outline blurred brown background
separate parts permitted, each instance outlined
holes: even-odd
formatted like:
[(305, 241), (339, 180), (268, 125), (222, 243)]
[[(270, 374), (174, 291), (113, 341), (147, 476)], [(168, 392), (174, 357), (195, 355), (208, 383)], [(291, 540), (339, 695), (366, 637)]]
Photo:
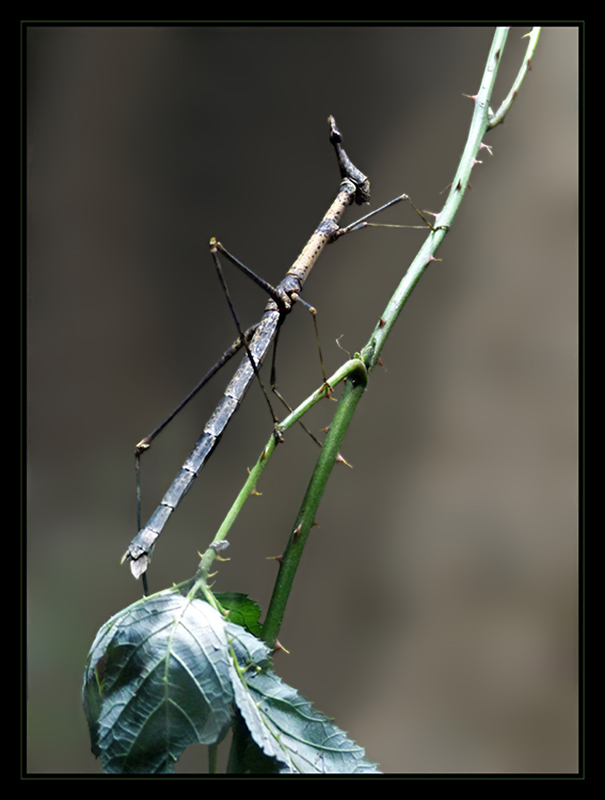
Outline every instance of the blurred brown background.
[[(206, 245), (212, 235), (272, 284), (280, 280), (332, 200), (339, 178), (325, 120), (334, 113), (353, 161), (371, 178), (374, 208), (405, 190), (422, 209), (440, 210), (464, 145), (477, 91), (493, 33), (482, 27), (31, 27), (27, 31), (28, 304), (27, 763), (30, 772), (98, 773), (79, 699), (84, 662), (97, 630), (112, 614), (140, 597), (141, 587), (119, 561), (135, 530), (133, 447), (183, 397), (236, 335)], [(276, 671), (360, 743), (385, 772), (564, 772), (577, 770), (578, 436), (578, 31), (549, 27), (543, 31), (533, 68), (505, 124), (487, 135), (494, 156), (485, 151), (454, 227), (402, 313), (357, 412), (342, 453), (355, 467), (334, 472), (299, 572), (280, 638), (291, 654), (276, 657)], [(334, 371), (345, 358), (334, 339), (351, 352), (363, 346), (425, 234), (377, 229), (344, 238), (323, 254), (303, 294), (317, 309), (327, 370)], [(270, 434), (270, 419), (259, 389), (253, 387), (217, 451), (162, 535), (149, 576), (153, 592), (190, 576)], [(220, 566), (216, 589), (246, 591), (266, 609), (277, 567), (267, 557), (282, 552), (316, 459), (316, 447), (297, 429), (278, 450), (231, 533), (230, 561)], [(143, 459), (144, 518), (149, 517), (201, 431), (229, 376), (225, 373), (168, 429)], [(281, 390), (294, 405), (320, 384), (320, 371), (309, 316), (297, 309), (283, 330), (278, 367)], [(520, 65), (527, 43), (520, 28), (510, 33), (491, 107), (500, 105)], [(257, 320), (266, 301), (262, 293), (227, 266), (242, 325)], [(204, 771), (207, 763), (201, 748), (189, 748), (176, 772)], [(315, 431), (328, 424), (333, 408), (325, 403), (308, 420)], [(415, 223), (411, 210), (398, 206), (384, 220)]]

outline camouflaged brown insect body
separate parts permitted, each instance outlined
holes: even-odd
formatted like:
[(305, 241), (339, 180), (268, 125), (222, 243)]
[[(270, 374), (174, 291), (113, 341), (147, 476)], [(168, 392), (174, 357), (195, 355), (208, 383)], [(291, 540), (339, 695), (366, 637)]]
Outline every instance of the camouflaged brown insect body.
[[(339, 228), (339, 221), (347, 207), (353, 203), (363, 204), (369, 201), (369, 180), (352, 163), (341, 145), (342, 139), (333, 117), (329, 117), (330, 140), (335, 148), (342, 179), (337, 196), (298, 257), (272, 295), (278, 298), (269, 301), (248, 345), (246, 354), (196, 444), (154, 513), (130, 544), (122, 560), (130, 561), (132, 574), (137, 578), (144, 574), (149, 564), (156, 542), (169, 518), (191, 486), (216, 447), (226, 427), (243, 400), (282, 322), (291, 309), (293, 302), (300, 293), (309, 272), (327, 244), (332, 241)], [(212, 245), (225, 252), (218, 242)]]

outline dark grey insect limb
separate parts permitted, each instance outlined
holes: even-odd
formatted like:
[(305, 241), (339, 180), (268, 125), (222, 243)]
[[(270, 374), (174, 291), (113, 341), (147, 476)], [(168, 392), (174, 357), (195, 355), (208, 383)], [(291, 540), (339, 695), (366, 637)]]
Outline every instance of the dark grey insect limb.
[[(130, 560), (132, 574), (137, 578), (144, 574), (148, 566), (157, 540), (165, 524), (184, 496), (216, 447), (228, 423), (240, 405), (265, 356), (282, 321), (297, 300), (310, 270), (327, 244), (334, 240), (339, 229), (339, 221), (347, 207), (354, 202), (361, 204), (369, 201), (369, 180), (351, 162), (341, 145), (342, 139), (333, 117), (329, 117), (330, 139), (336, 150), (342, 179), (337, 196), (298, 257), (276, 289), (268, 294), (273, 298), (269, 302), (252, 338), (246, 347), (246, 354), (198, 441), (150, 520), (131, 542), (122, 560)], [(211, 240), (211, 246), (226, 252), (218, 242)]]
[(196, 386), (172, 412), (168, 416), (167, 418), (135, 446), (135, 455), (139, 455), (150, 447), (152, 442), (169, 423), (225, 364), (244, 347), (246, 343), (250, 341), (259, 323), (255, 323), (236, 340), (224, 353), (220, 358), (199, 382)]
[[(289, 297), (278, 287), (274, 288), (259, 277), (225, 249), (222, 245), (213, 238), (210, 242), (210, 250), (216, 266), (218, 276), (238, 331), (239, 337), (244, 343), (249, 360), (254, 369), (260, 387), (267, 403), (273, 421), (274, 427), (279, 423), (274, 413), (272, 406), (257, 368), (250, 352), (247, 340), (242, 332), (240, 323), (232, 301), (218, 255), (219, 251), (262, 288), (274, 299), (281, 311), (285, 313), (292, 306)], [(279, 325), (275, 338), (276, 343), (279, 331)]]
[(153, 441), (170, 422), (229, 360), (250, 341), (257, 327), (258, 322), (241, 334), (239, 338), (225, 351), (221, 357), (177, 407), (149, 434), (138, 443), (135, 448), (135, 466), (137, 501), (137, 530), (141, 530), (141, 497), (140, 474), (140, 459), (142, 454), (149, 449)]
[[(407, 194), (402, 194), (380, 207), (371, 211), (363, 217), (338, 230), (335, 235), (335, 239), (354, 231), (360, 230), (366, 227), (376, 227), (399, 228), (417, 229), (426, 230), (427, 228), (434, 232), (450, 226), (439, 225), (434, 226), (413, 202)], [(405, 225), (399, 224), (369, 223), (367, 220), (379, 214), (386, 209), (402, 201), (408, 201), (417, 214), (420, 216), (424, 223), (423, 225)]]

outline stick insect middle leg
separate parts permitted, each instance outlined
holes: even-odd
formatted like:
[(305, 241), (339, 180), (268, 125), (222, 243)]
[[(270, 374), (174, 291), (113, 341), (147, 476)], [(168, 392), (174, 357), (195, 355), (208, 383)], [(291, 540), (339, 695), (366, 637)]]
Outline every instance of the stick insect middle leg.
[[(291, 413), (291, 408), (278, 390), (276, 380), (276, 352), (282, 323), (292, 307), (293, 302), (298, 302), (311, 313), (313, 320), (324, 384), (327, 384), (327, 380), (319, 336), (316, 317), (317, 310), (297, 294), (289, 296), (270, 285), (252, 271), (225, 249), (223, 245), (211, 239), (211, 252), (213, 256), (220, 281), (241, 339), (242, 337), (241, 325), (234, 307), (218, 256), (218, 250), (244, 273), (267, 292), (280, 309), (281, 315), (280, 322), (274, 339), (271, 374), (271, 390)], [(249, 358), (270, 410), (275, 428), (279, 422), (274, 412), (266, 390), (258, 372), (258, 368), (249, 350), (247, 343), (245, 343)], [(312, 434), (301, 420), (300, 425), (320, 447), (322, 443)]]

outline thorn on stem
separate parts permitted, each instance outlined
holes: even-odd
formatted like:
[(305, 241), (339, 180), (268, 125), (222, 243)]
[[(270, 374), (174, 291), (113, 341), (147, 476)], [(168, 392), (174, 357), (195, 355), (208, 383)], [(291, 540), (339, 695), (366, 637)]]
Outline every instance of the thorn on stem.
[(352, 465), (348, 463), (340, 453), (336, 456), (336, 462), (345, 464), (348, 467), (352, 469), (353, 467)]
[[(250, 495), (253, 496), (262, 496), (262, 493), (258, 492), (256, 489), (256, 484), (250, 491)], [(251, 471), (249, 467), (247, 469), (248, 474), (251, 475)]]

